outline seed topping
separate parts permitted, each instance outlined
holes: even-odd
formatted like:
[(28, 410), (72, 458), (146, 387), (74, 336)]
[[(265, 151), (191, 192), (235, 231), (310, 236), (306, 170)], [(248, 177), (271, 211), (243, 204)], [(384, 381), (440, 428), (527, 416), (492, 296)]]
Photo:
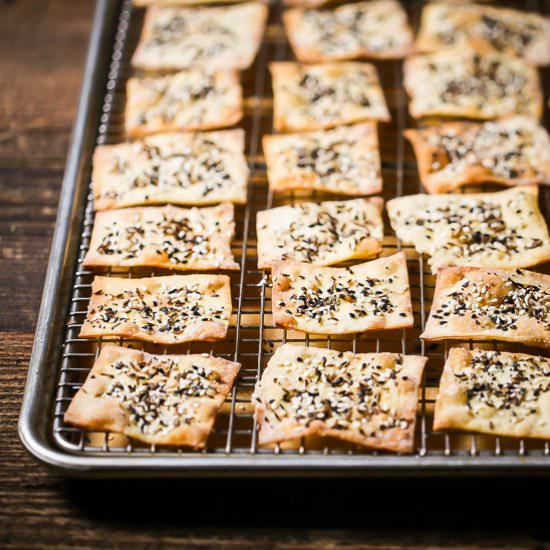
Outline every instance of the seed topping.
[(96, 330), (113, 330), (122, 324), (131, 324), (146, 334), (167, 333), (172, 334), (176, 338), (191, 324), (198, 321), (226, 320), (229, 314), (225, 307), (214, 300), (213, 304), (208, 303), (209, 299), (214, 299), (220, 296), (216, 291), (207, 294), (197, 283), (186, 286), (176, 287), (166, 287), (162, 285), (152, 290), (148, 288), (126, 289), (118, 293), (114, 294), (102, 289), (94, 292), (94, 295), (102, 296), (104, 300), (88, 311), (86, 321)]
[(177, 11), (165, 10), (152, 27), (150, 39), (145, 43), (145, 48), (160, 51), (165, 47), (177, 48), (183, 57), (181, 63), (187, 65), (198, 63), (202, 61), (207, 61), (227, 50), (236, 47), (238, 36), (226, 25), (202, 10)]
[(506, 416), (510, 416), (520, 422), (528, 416), (538, 413), (540, 409), (539, 398), (544, 394), (550, 391), (550, 365), (547, 360), (541, 357), (517, 355), (492, 351), (486, 351), (473, 354), (471, 361), (458, 372), (453, 375), (466, 392), (468, 410), (472, 416), (482, 413), (488, 407)]
[(361, 108), (375, 108), (385, 107), (383, 97), (379, 95), (379, 86), (376, 71), (358, 70), (351, 72), (340, 71), (338, 75), (328, 75), (303, 68), (297, 81), (282, 84), (282, 88), (291, 96), (295, 97), (293, 111), (300, 115), (326, 122), (341, 119), (343, 110)]
[[(274, 396), (263, 404), (268, 410), (266, 420), (271, 418), (280, 422), (286, 419), (293, 419), (308, 427), (313, 421), (322, 421), (329, 429), (357, 431), (364, 436), (375, 437), (385, 430), (397, 428), (406, 429), (410, 424), (410, 419), (406, 418), (386, 401), (385, 397), (395, 390), (400, 381), (406, 379), (401, 372), (402, 356), (397, 356), (393, 362), (383, 363), (376, 360), (361, 360), (348, 353), (343, 353), (320, 357), (298, 356), (295, 363), (285, 363), (280, 365), (280, 373), (272, 380), (278, 390), (269, 394)], [(256, 396), (256, 400), (262, 400), (261, 393)]]
[(357, 149), (357, 138), (348, 131), (338, 129), (325, 132), (314, 132), (303, 137), (300, 145), (289, 141), (288, 148), (278, 151), (277, 160), (283, 164), (285, 173), (291, 174), (295, 172), (315, 174), (323, 186), (332, 189), (337, 189), (341, 188), (347, 192), (355, 190), (359, 193), (363, 190), (365, 181), (377, 181), (380, 177), (379, 162), (378, 157), (366, 148)]
[(205, 261), (220, 265), (227, 259), (228, 237), (219, 220), (210, 219), (211, 209), (191, 209), (188, 214), (163, 210), (159, 217), (157, 209), (152, 210), (142, 209), (143, 214), (135, 222), (115, 219), (104, 226), (102, 238), (96, 248), (97, 253), (106, 256), (116, 257), (120, 260), (130, 260), (138, 258), (146, 248), (174, 265), (185, 265)]
[(286, 311), (295, 317), (306, 317), (315, 320), (321, 324), (336, 324), (342, 321), (343, 310), (349, 310), (346, 315), (353, 319), (358, 319), (369, 316), (381, 316), (389, 314), (396, 310), (396, 305), (392, 302), (390, 286), (395, 280), (392, 276), (384, 278), (366, 277), (361, 279), (347, 275), (334, 275), (326, 278), (316, 274), (311, 280), (302, 280), (290, 275), (280, 274), (290, 282), (290, 292), (286, 306), (292, 308)]
[[(475, 40), (481, 38), (498, 51), (505, 51), (520, 55), (524, 54), (530, 45), (540, 37), (544, 35), (545, 30), (541, 22), (531, 15), (527, 17), (523, 13), (513, 14), (485, 7), (481, 9), (477, 6), (453, 6), (452, 10), (440, 8), (437, 19), (433, 23), (433, 31), (435, 36), (447, 46), (455, 46), (465, 40)], [(468, 15), (476, 17), (473, 21)], [(466, 16), (466, 23), (463, 21)]]
[[(442, 325), (447, 325), (449, 316), (462, 316), (469, 315), (479, 327), (493, 326), (502, 331), (517, 330), (517, 320), (531, 318), (543, 324), (546, 330), (550, 330), (550, 292), (534, 284), (525, 284), (517, 280), (516, 275), (511, 275), (505, 282), (507, 293), (496, 292), (493, 284), (470, 280), (465, 277), (455, 285), (456, 290), (448, 294), (432, 316)], [(521, 276), (521, 270), (517, 270), (516, 274)]]
[(352, 5), (347, 5), (342, 8), (332, 11), (304, 10), (298, 31), (313, 44), (323, 56), (337, 56), (357, 52), (382, 52), (406, 46), (410, 37), (405, 33), (397, 32), (403, 24), (403, 13), (393, 5), (391, 10), (386, 2), (371, 2)]
[[(436, 205), (414, 212), (404, 220), (404, 226), (423, 226), (427, 239), (431, 239), (438, 233), (447, 236), (440, 244), (434, 245), (433, 253), (442, 250), (451, 251), (455, 257), (471, 257), (491, 251), (495, 251), (509, 257), (516, 253), (543, 247), (543, 239), (522, 236), (518, 228), (510, 226), (504, 218), (502, 208), (500, 204), (483, 199), (474, 202), (469, 198), (459, 199), (449, 202), (444, 205)], [(534, 211), (525, 209), (525, 201), (521, 196), (510, 199), (507, 205), (514, 212), (528, 218), (534, 216)]]
[(501, 177), (511, 179), (521, 179), (534, 173), (536, 177), (541, 174), (540, 153), (536, 145), (533, 129), (526, 127), (507, 127), (506, 123), (490, 122), (479, 126), (474, 126), (462, 132), (455, 129), (449, 129), (442, 133), (432, 133), (428, 139), (430, 146), (434, 148), (430, 166), (430, 172), (441, 172), (451, 174), (462, 173), (467, 167), (479, 166), (489, 170), (494, 174)]
[(381, 229), (367, 210), (358, 208), (355, 204), (351, 204), (344, 202), (308, 203), (303, 203), (294, 206), (292, 220), (288, 226), (274, 235), (276, 241), (274, 246), (278, 251), (278, 259), (291, 259), (310, 262), (322, 261), (339, 249), (354, 251), (361, 241), (370, 237), (381, 238)]
[(142, 433), (149, 435), (162, 435), (184, 425), (191, 425), (196, 417), (196, 412), (202, 401), (209, 401), (217, 397), (222, 379), (219, 373), (214, 370), (193, 364), (184, 367), (168, 357), (150, 356), (146, 360), (138, 361), (121, 359), (108, 366), (101, 375), (114, 379), (100, 396), (116, 399), (128, 412), (131, 420)]
[(207, 197), (216, 191), (233, 188), (241, 184), (231, 176), (228, 164), (231, 152), (207, 137), (196, 135), (191, 144), (183, 143), (177, 147), (162, 147), (142, 142), (136, 143), (132, 153), (140, 159), (144, 159), (144, 163), (133, 164), (122, 154), (114, 156), (109, 167), (110, 173), (125, 177), (116, 179), (116, 183), (101, 190), (98, 198), (122, 199), (136, 190), (144, 190), (151, 194), (174, 191), (186, 191), (197, 192), (203, 197)]

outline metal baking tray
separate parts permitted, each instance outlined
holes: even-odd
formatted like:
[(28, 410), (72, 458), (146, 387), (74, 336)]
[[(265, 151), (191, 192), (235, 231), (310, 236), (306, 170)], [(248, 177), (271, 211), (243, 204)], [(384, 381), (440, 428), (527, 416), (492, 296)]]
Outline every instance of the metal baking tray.
[[(242, 270), (231, 275), (235, 319), (225, 341), (213, 343), (196, 343), (168, 348), (134, 343), (156, 353), (208, 352), (243, 363), (236, 385), (219, 414), (205, 451), (159, 448), (136, 443), (116, 434), (89, 432), (64, 424), (63, 413), (94, 361), (102, 342), (78, 339), (78, 331), (84, 317), (94, 273), (81, 266), (93, 225), (93, 208), (90, 190), (91, 156), (96, 144), (122, 142), (125, 81), (130, 74), (129, 59), (139, 36), (143, 13), (133, 8), (130, 0), (98, 0), (78, 111), (60, 199), (58, 216), (19, 425), (20, 437), (27, 448), (38, 460), (69, 475), (90, 476), (278, 475), (385, 475), (550, 473), (550, 442), (510, 439), (484, 435), (436, 433), (432, 430), (432, 410), (441, 370), (448, 348), (446, 343), (425, 343), (419, 338), (430, 307), (434, 282), (424, 259), (410, 247), (402, 247), (407, 253), (416, 326), (411, 329), (349, 337), (309, 336), (276, 328), (271, 321), (270, 275), (256, 268), (255, 213), (261, 209), (304, 199), (294, 194), (272, 196), (267, 190), (266, 170), (260, 144), (262, 134), (272, 132), (272, 101), (268, 62), (292, 57), (281, 25), (281, 3), (272, 3), (266, 35), (254, 66), (242, 75), (245, 98), (245, 117), (241, 125), (247, 132), (247, 157), (250, 169), (248, 205), (236, 209), (237, 235), (232, 248)], [(360, 352), (390, 351), (429, 356), (420, 396), (415, 451), (413, 455), (400, 455), (366, 450), (349, 444), (301, 441), (294, 447), (258, 448), (250, 401), (251, 390), (275, 347), (285, 341)], [(392, 118), (391, 124), (381, 124), (380, 137), (385, 199), (421, 192), (414, 156), (402, 136), (402, 129), (415, 124), (407, 115), (407, 102), (402, 83), (402, 63), (393, 61), (377, 63)], [(130, 277), (169, 273), (161, 270), (121, 269), (100, 272)], [(401, 247), (387, 223), (383, 254), (390, 254)], [(529, 1), (518, 7), (550, 14), (550, 2)], [(422, 1), (406, 4), (413, 26), (417, 26)], [(541, 204), (548, 220), (550, 192), (543, 190)], [(547, 99), (550, 85), (550, 74), (548, 69), (541, 71)], [(506, 344), (494, 343), (494, 349), (520, 349)]]

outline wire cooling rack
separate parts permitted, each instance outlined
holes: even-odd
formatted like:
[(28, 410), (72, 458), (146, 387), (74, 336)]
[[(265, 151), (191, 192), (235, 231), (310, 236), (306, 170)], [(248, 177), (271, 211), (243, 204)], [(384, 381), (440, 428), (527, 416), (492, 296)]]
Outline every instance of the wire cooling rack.
[[(265, 37), (253, 67), (241, 75), (245, 97), (245, 116), (242, 123), (247, 135), (246, 153), (250, 171), (248, 204), (236, 207), (236, 237), (232, 247), (241, 272), (230, 273), (234, 311), (230, 330), (224, 342), (196, 343), (166, 347), (127, 340), (116, 342), (153, 353), (209, 353), (243, 364), (237, 382), (221, 409), (206, 448), (201, 451), (142, 444), (113, 433), (87, 431), (64, 424), (63, 415), (72, 398), (84, 381), (103, 344), (103, 340), (85, 340), (77, 337), (88, 305), (94, 275), (109, 275), (127, 278), (170, 274), (169, 270), (129, 269), (88, 270), (81, 263), (89, 244), (94, 219), (93, 202), (89, 184), (85, 204), (80, 205), (84, 212), (61, 351), (55, 366), (55, 398), (45, 426), (55, 457), (46, 460), (68, 470), (87, 469), (101, 471), (138, 465), (141, 471), (187, 471), (230, 468), (239, 470), (294, 471), (344, 470), (353, 471), (412, 469), (416, 471), (440, 469), (448, 471), (459, 466), (467, 471), (477, 468), (520, 468), (530, 465), (550, 467), (550, 442), (432, 431), (433, 406), (441, 372), (448, 350), (447, 342), (425, 343), (419, 338), (428, 315), (435, 282), (423, 257), (398, 242), (386, 218), (383, 256), (401, 250), (406, 251), (415, 322), (414, 328), (351, 336), (325, 337), (284, 330), (273, 326), (271, 314), (271, 283), (269, 273), (257, 268), (255, 217), (258, 210), (312, 199), (312, 194), (268, 193), (265, 163), (261, 147), (261, 135), (272, 132), (272, 96), (268, 62), (293, 58), (281, 22), (282, 6), (278, 2), (270, 4), (270, 15)], [(398, 455), (365, 449), (355, 445), (317, 438), (302, 439), (294, 444), (262, 448), (258, 446), (250, 396), (256, 382), (275, 348), (285, 342), (357, 352), (395, 352), (424, 355), (429, 358), (420, 392), (414, 455)], [(407, 115), (407, 100), (402, 83), (402, 64), (399, 60), (376, 63), (392, 118), (390, 124), (381, 124), (379, 129), (385, 199), (421, 192), (414, 155), (402, 136), (403, 129), (416, 125)], [(139, 37), (144, 14), (127, 0), (121, 2), (97, 133), (97, 145), (125, 141), (123, 123), (126, 79), (131, 75), (129, 60)], [(466, 341), (453, 344), (504, 350), (520, 349), (509, 344)], [(417, 27), (422, 1), (406, 4), (413, 27)], [(550, 2), (525, 2), (523, 8), (550, 13)], [(543, 192), (541, 205), (547, 219), (549, 192)], [(315, 192), (312, 200), (344, 198)], [(549, 74), (545, 69), (542, 80), (548, 98)]]

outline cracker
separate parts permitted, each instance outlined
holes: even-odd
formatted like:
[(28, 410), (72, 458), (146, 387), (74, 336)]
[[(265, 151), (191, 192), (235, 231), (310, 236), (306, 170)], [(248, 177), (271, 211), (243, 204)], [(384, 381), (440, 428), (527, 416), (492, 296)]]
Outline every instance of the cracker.
[(179, 275), (134, 279), (106, 277), (95, 277), (92, 286), (92, 292), (86, 316), (79, 335), (82, 338), (115, 337), (124, 337), (161, 344), (175, 344), (197, 340), (213, 341), (225, 338), (229, 325), (232, 308), (229, 276), (224, 275)]
[(274, 128), (278, 131), (296, 131), (320, 129), (367, 120), (389, 121), (390, 117), (375, 67), (367, 63), (347, 62), (306, 65), (290, 62), (274, 62), (269, 65), (272, 76), (274, 96)]
[(85, 382), (71, 402), (64, 416), (65, 422), (90, 430), (107, 431), (125, 435), (149, 444), (187, 446), (203, 449), (211, 431), (218, 411), (229, 393), (241, 364), (206, 355), (154, 355), (138, 350), (106, 344), (102, 349)]
[(206, 67), (211, 71), (226, 69), (245, 69), (251, 65), (255, 57), (262, 39), (268, 12), (267, 6), (256, 1), (232, 6), (180, 8), (174, 7), (152, 7), (147, 12), (140, 40), (132, 60), (132, 67), (147, 70), (177, 70), (200, 66)]
[(245, 136), (242, 128), (208, 133), (169, 133), (152, 136), (137, 142), (98, 146), (95, 151), (92, 176), (95, 210), (101, 210), (131, 206), (168, 203), (187, 205), (201, 205), (228, 202), (242, 204), (246, 202), (248, 169), (245, 157), (243, 153)]
[(127, 82), (127, 99), (125, 113), (125, 123), (126, 133), (133, 138), (155, 133), (179, 130), (206, 130), (231, 126), (242, 118), (242, 91), (239, 81), (239, 73), (234, 70), (223, 70), (212, 72), (197, 68), (192, 68), (168, 75), (155, 77), (129, 78)]
[(388, 353), (371, 353), (359, 354), (285, 344), (279, 347), (270, 360), (254, 392), (255, 418), (259, 426), (259, 443), (263, 445), (291, 440), (309, 435), (330, 436), (368, 447), (408, 453), (413, 451), (418, 392), (426, 358)]
[(192, 6), (209, 4), (238, 3), (246, 1), (247, 0), (133, 0), (133, 4), (137, 7), (160, 6)]
[(316, 8), (332, 2), (332, 0), (283, 0), (283, 5), (291, 7)]
[(180, 270), (239, 269), (231, 251), (230, 243), (234, 235), (234, 222), (233, 205), (226, 203), (213, 207), (184, 209), (168, 205), (163, 207), (141, 207), (103, 211), (96, 214), (90, 245), (83, 262), (84, 266), (120, 266), (129, 267), (140, 266), (161, 267)]
[(345, 268), (318, 267), (311, 264), (291, 260), (274, 262), (272, 269), (272, 307), (274, 324), (281, 327), (308, 333), (333, 335), (358, 333), (372, 330), (393, 329), (413, 326), (414, 323), (405, 253), (401, 253)]
[(383, 200), (377, 197), (368, 199), (358, 199), (346, 201), (330, 201), (319, 203), (307, 202), (290, 206), (284, 206), (258, 212), (257, 216), (258, 250), (258, 265), (259, 269), (270, 268), (274, 261), (289, 259), (308, 262), (318, 265), (329, 265), (352, 259), (361, 259), (375, 256), (382, 250), (383, 228), (382, 216)]
[(410, 53), (412, 38), (412, 33), (407, 20), (407, 15), (397, 0), (374, 0), (374, 1), (345, 4), (333, 10), (322, 10), (292, 9), (283, 13), (283, 20), (290, 43), (298, 60), (302, 62), (318, 62), (362, 58), (393, 59), (400, 58)]
[(502, 436), (538, 438), (550, 439), (550, 361), (543, 357), (523, 354), (472, 349), (454, 348), (450, 353), (445, 365), (435, 406), (434, 430), (453, 429), (478, 432)]
[(349, 195), (368, 195), (378, 193), (382, 190), (381, 169), (376, 122), (366, 122), (358, 124), (317, 131), (283, 135), (264, 135), (263, 146), (267, 167), (267, 173), (270, 191), (313, 190)]
[(550, 347), (550, 276), (517, 269), (486, 269), (467, 267), (456, 267), (442, 270), (438, 273), (435, 292), (431, 310), (422, 338), (426, 340), (456, 339), (499, 340), (522, 343), (531, 346)]
[(435, 3), (425, 7), (422, 13), (421, 24), (415, 45), (417, 51), (428, 52), (439, 51), (445, 48), (474, 48), (483, 55), (495, 51), (523, 58), (530, 63), (536, 65), (544, 65), (550, 63), (550, 19), (539, 14), (493, 6), (465, 5), (446, 5), (442, 3)]
[(434, 274), (439, 268), (453, 266), (466, 266), (504, 268), (526, 267), (550, 260), (550, 243), (547, 226), (538, 206), (538, 187), (533, 185), (516, 187), (496, 193), (477, 193), (462, 195), (412, 195), (388, 201), (387, 208), (392, 227), (403, 244), (413, 245), (418, 253), (427, 254)]
[(539, 119), (542, 114), (542, 94), (537, 69), (521, 59), (495, 53), (479, 54), (471, 50), (443, 50), (435, 53), (410, 57), (404, 62), (404, 85), (411, 98), (409, 109), (412, 116), (416, 118), (427, 116), (448, 116), (487, 120), (518, 114), (522, 114)]
[(444, 193), (452, 191), (464, 185), (491, 182), (506, 185), (541, 184), (550, 184), (550, 139), (546, 130), (530, 117), (516, 116), (511, 118), (479, 124), (470, 122), (452, 122), (419, 130), (408, 130), (403, 133), (411, 141), (416, 154), (421, 181), (428, 193)]

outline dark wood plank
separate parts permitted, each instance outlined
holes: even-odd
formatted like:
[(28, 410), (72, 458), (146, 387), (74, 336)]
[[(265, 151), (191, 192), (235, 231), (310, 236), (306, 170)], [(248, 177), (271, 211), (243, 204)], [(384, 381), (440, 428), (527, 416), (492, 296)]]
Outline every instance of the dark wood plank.
[(0, 167), (0, 194), (2, 198), (0, 206), (0, 236), (2, 247), (2, 254), (0, 258), (0, 293), (11, 314), (0, 315), (0, 331), (29, 332), (33, 330), (40, 299), (41, 288), (48, 256), (53, 227), (55, 221), (58, 192), (63, 173), (61, 168)]
[[(204, 548), (364, 549), (375, 548), (492, 548), (541, 549), (547, 547), (549, 537), (544, 507), (535, 510), (514, 500), (525, 491), (525, 482), (495, 481), (491, 483), (438, 480), (289, 481), (283, 480), (93, 481), (64, 480), (30, 459), (17, 438), (16, 426), (54, 221), (65, 156), (76, 103), (93, 8), (93, 0), (14, 0), (0, 3), (0, 177), (0, 394), (0, 547), (5, 548)], [(545, 495), (549, 485), (538, 481), (536, 494)]]
[(0, 44), (3, 53), (0, 57), (0, 72), (3, 82), (0, 98), (0, 165), (8, 164), (12, 166), (30, 161), (35, 165), (53, 160), (60, 164), (65, 155), (75, 109), (75, 105), (94, 4), (93, 0), (56, 0), (52, 1), (30, 0), (18, 0), (0, 3)]

